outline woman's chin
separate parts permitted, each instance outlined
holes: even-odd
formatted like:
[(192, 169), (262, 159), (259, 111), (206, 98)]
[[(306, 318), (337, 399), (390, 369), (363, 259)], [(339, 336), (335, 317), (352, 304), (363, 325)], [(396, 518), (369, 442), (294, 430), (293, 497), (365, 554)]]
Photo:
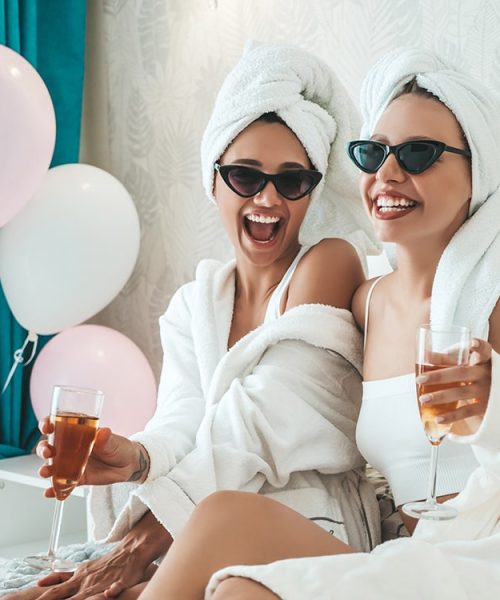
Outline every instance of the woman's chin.
[(408, 236), (405, 235), (404, 228), (396, 226), (395, 227), (393, 222), (388, 221), (386, 222), (375, 222), (374, 227), (376, 235), (380, 242), (385, 243), (403, 243)]

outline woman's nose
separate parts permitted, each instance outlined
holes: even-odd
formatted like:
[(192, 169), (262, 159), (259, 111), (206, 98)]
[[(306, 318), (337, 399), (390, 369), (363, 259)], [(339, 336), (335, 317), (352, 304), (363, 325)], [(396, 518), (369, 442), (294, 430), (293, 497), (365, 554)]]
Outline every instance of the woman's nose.
[(267, 207), (279, 205), (283, 202), (283, 198), (278, 192), (273, 182), (272, 181), (268, 181), (264, 188), (257, 194), (253, 198), (254, 203), (258, 206), (267, 206)]
[(398, 163), (395, 155), (391, 152), (382, 165), (378, 170), (376, 174), (376, 179), (383, 182), (388, 181), (395, 181), (399, 182), (403, 181), (407, 177), (406, 173)]

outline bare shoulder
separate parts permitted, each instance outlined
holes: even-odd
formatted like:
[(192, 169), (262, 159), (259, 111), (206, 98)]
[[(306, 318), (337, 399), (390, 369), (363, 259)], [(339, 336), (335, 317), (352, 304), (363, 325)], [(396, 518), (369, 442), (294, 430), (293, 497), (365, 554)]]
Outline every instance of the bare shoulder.
[(286, 310), (301, 304), (319, 303), (350, 310), (352, 298), (355, 291), (364, 280), (364, 274), (360, 259), (354, 247), (347, 241), (336, 238), (322, 240), (309, 250), (300, 262), (290, 284), (286, 306)]
[(500, 353), (500, 299), (499, 299), (490, 317), (489, 322), (489, 341), (493, 348), (497, 353)]

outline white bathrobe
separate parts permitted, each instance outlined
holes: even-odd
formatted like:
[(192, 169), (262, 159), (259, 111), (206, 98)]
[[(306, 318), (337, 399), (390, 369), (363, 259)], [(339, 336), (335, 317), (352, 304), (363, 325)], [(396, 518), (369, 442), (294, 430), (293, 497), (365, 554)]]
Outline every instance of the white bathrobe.
[(213, 576), (207, 588), (206, 600), (210, 600), (219, 583), (230, 576), (242, 576), (261, 582), (284, 600), (364, 600), (368, 599), (403, 600), (498, 600), (500, 596), (500, 355), (493, 353), (492, 389), (487, 413), (480, 429), (471, 439), (480, 466), (472, 473), (464, 490), (448, 503), (458, 509), (459, 515), (456, 519), (444, 522), (420, 521), (412, 537), (395, 540), (379, 545), (373, 552), (286, 560), (260, 566), (236, 566), (221, 570)]
[(235, 262), (224, 265), (215, 261), (201, 261), (195, 280), (177, 291), (160, 323), (165, 355), (156, 414), (143, 432), (133, 437), (145, 446), (152, 460), (147, 481), (143, 485), (122, 484), (92, 489), (91, 507), (97, 539), (106, 536), (109, 541), (120, 539), (149, 508), (174, 538), (183, 527), (197, 503), (213, 492), (226, 489), (249, 491), (271, 496), (296, 510), (359, 549), (369, 550), (379, 539), (378, 509), (372, 487), (363, 477), (364, 462), (355, 445), (355, 425), (361, 398), (361, 337), (349, 312), (322, 305), (298, 306), (247, 334), (228, 351), (227, 346), (234, 302)]

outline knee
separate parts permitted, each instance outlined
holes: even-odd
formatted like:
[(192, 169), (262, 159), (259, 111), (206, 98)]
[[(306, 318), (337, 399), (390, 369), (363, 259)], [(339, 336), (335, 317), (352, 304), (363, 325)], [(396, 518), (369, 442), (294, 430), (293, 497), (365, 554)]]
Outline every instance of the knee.
[(260, 523), (268, 524), (270, 519), (274, 517), (278, 518), (284, 511), (289, 510), (284, 505), (256, 493), (233, 491), (218, 491), (207, 497), (198, 504), (193, 513), (190, 522), (195, 527), (202, 525), (205, 529), (208, 525), (216, 530), (230, 524), (252, 522), (256, 527)]
[(279, 597), (277, 596), (266, 587), (253, 580), (240, 577), (230, 577), (219, 584), (213, 596), (213, 600), (279, 600)]

